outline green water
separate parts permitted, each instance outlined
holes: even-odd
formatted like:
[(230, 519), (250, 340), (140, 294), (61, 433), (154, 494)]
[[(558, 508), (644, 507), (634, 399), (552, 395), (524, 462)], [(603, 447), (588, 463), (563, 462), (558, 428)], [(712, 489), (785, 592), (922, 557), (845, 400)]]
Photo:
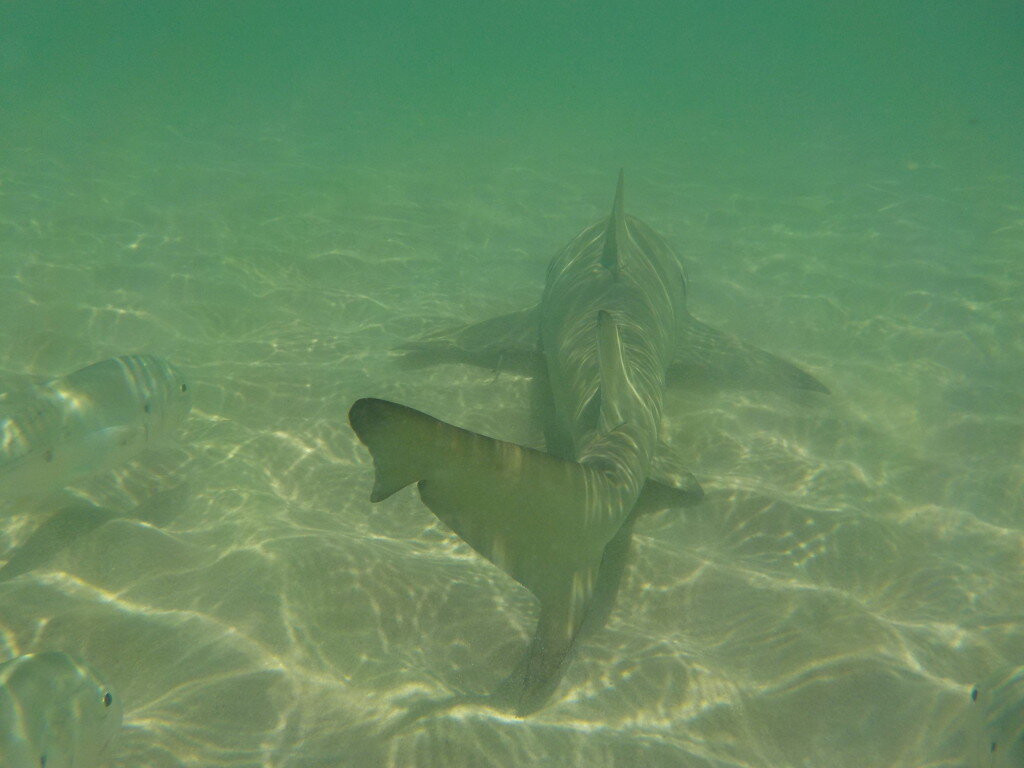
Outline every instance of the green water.
[[(0, 584), (0, 661), (29, 651), (61, 650), (87, 659), (122, 695), (126, 725), (111, 765), (164, 767), (498, 766), (901, 767), (965, 765), (979, 733), (965, 714), (973, 682), (1024, 663), (1024, 141), (1024, 10), (1018, 2), (555, 3), (6, 3), (0, 6), (0, 381), (6, 389), (132, 351), (166, 356), (191, 380), (195, 407), (179, 442), (65, 491), (123, 516), (69, 543), (48, 565)], [(536, 615), (532, 597), (447, 532), (410, 491), (371, 506), (372, 466), (344, 418), (358, 396), (386, 397), (505, 440), (542, 445), (525, 378), (464, 367), (402, 368), (391, 348), (442, 323), (469, 322), (534, 304), (550, 257), (582, 228), (607, 214), (618, 168), (626, 168), (627, 209), (667, 237), (686, 266), (692, 314), (804, 366), (833, 390), (826, 400), (747, 391), (672, 391), (667, 395), (666, 464), (693, 471), (708, 493), (702, 506), (639, 527), (630, 568), (608, 627), (582, 645), (551, 705), (526, 720), (470, 704), (394, 729), (410, 703), (493, 689), (523, 653)], [(65, 497), (0, 510), (0, 558), (6, 558)], [(174, 505), (161, 525), (146, 523), (151, 505)]]

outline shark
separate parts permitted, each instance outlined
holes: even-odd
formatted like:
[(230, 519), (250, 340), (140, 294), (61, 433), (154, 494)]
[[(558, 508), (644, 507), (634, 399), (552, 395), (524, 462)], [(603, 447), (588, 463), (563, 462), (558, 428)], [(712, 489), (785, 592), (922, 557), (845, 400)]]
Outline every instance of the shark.
[(658, 477), (656, 464), (666, 388), (678, 381), (724, 381), (771, 389), (782, 386), (825, 393), (829, 390), (810, 374), (795, 365), (697, 321), (687, 310), (687, 282), (679, 259), (658, 232), (625, 211), (623, 174), (620, 170), (611, 214), (581, 231), (550, 261), (540, 302), (534, 307), (426, 336), (402, 347), (414, 361), (461, 362), (504, 370), (525, 371), (536, 377), (545, 431), (545, 451), (470, 432), (402, 404), (376, 398), (360, 398), (349, 409), (349, 423), (372, 457), (375, 476), (370, 502), (380, 502), (414, 482), (425, 507), (472, 548), (530, 591), (541, 604), (536, 627), (523, 658), (489, 698), (491, 702), (525, 717), (543, 707), (560, 684), (576, 641), (604, 625), (619, 590), (636, 520), (648, 513), (697, 504), (704, 494), (692, 473)]

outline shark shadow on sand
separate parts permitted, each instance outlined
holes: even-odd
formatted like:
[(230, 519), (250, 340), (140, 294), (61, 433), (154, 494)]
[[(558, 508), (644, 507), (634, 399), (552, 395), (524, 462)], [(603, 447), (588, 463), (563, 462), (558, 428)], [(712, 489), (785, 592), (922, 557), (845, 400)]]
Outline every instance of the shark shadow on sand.
[(537, 626), (523, 659), (493, 693), (415, 704), (397, 726), (461, 703), (482, 703), (526, 715), (540, 709), (558, 686), (577, 638), (600, 629), (611, 611), (620, 584), (636, 519), (645, 513), (695, 504), (704, 496), (699, 484), (688, 472), (673, 478), (653, 477), (665, 387), (675, 381), (696, 380), (767, 389), (794, 388), (827, 394), (827, 387), (795, 365), (697, 321), (686, 309), (686, 281), (677, 257), (655, 231), (624, 211), (621, 172), (610, 217), (583, 230), (550, 263), (543, 295), (537, 307), (423, 337), (403, 347), (413, 363), (459, 362), (535, 375), (546, 438), (547, 453), (467, 431), (400, 404), (372, 398), (359, 399), (349, 410), (349, 423), (373, 456), (376, 478), (370, 501), (378, 503), (415, 481), (423, 504), (470, 546), (528, 589), (541, 603)]
[(155, 527), (164, 527), (173, 521), (184, 508), (188, 493), (188, 485), (182, 484), (172, 488), (154, 493), (129, 512), (117, 512), (83, 500), (63, 506), (38, 525), (20, 545), (1, 555), (6, 560), (0, 570), (0, 584), (49, 565), (61, 552), (111, 521), (125, 519), (135, 520)]

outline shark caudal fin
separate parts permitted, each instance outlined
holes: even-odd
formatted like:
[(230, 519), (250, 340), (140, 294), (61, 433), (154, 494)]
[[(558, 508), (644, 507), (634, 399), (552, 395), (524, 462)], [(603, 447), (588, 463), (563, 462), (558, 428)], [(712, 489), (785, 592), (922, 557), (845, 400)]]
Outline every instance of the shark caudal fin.
[(613, 206), (605, 232), (601, 260), (601, 264), (617, 278), (621, 270), (620, 249), (627, 239), (625, 214), (624, 209), (624, 175), (622, 170), (620, 169)]
[(597, 568), (603, 549), (631, 510), (605, 511), (595, 504), (608, 480), (599, 471), (537, 451), (458, 428), (411, 408), (388, 401), (368, 398), (357, 401), (349, 411), (350, 424), (373, 457), (376, 475), (371, 501), (380, 501), (415, 481), (424, 504), (465, 542), (543, 600), (561, 590), (561, 583), (582, 569)]
[(349, 411), (350, 424), (373, 457), (376, 475), (371, 501), (380, 501), (415, 481), (424, 504), (464, 541), (527, 588), (540, 600), (540, 618), (527, 654), (494, 697), (523, 716), (539, 708), (557, 686), (593, 593), (606, 546), (633, 511), (602, 502), (614, 491), (605, 487), (612, 480), (597, 469), (464, 430), (402, 405), (387, 401), (367, 398), (356, 401)]

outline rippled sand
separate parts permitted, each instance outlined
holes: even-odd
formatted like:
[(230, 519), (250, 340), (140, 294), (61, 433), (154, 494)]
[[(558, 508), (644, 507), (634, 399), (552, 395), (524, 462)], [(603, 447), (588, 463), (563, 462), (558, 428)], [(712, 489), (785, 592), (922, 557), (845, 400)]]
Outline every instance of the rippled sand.
[[(709, 494), (702, 506), (640, 525), (630, 568), (608, 627), (581, 647), (551, 705), (527, 720), (469, 704), (409, 722), (401, 716), (419, 702), (491, 690), (522, 654), (536, 614), (531, 596), (443, 529), (410, 490), (371, 506), (372, 465), (344, 420), (350, 402), (366, 394), (398, 400), (470, 429), (533, 445), (542, 444), (524, 378), (455, 366), (403, 368), (390, 348), (440, 323), (481, 319), (535, 302), (550, 255), (608, 207), (615, 167), (575, 167), (560, 174), (527, 157), (461, 171), (441, 162), (366, 168), (321, 163), (277, 135), (241, 147), (166, 130), (139, 144), (57, 157), (28, 148), (0, 170), (3, 194), (0, 292), (0, 370), (6, 383), (62, 374), (103, 357), (135, 351), (165, 355), (191, 377), (195, 408), (180, 443), (69, 491), (124, 514), (71, 545), (46, 567), (0, 584), (0, 658), (47, 648), (77, 653), (103, 672), (126, 701), (126, 725), (115, 766), (608, 766), (954, 766), (971, 735), (960, 728), (971, 683), (1003, 666), (1024, 664), (1024, 570), (1022, 298), (1024, 222), (1009, 179), (967, 188), (938, 168), (855, 169), (834, 183), (760, 194), (737, 184), (702, 184), (658, 163), (628, 171), (627, 208), (667, 236), (685, 261), (693, 314), (806, 366), (834, 391), (830, 398), (736, 391), (672, 391), (667, 402), (666, 465), (692, 469)], [(0, 559), (22, 541), (60, 498), (2, 512)], [(175, 506), (162, 526), (139, 521), (153, 503)]]

